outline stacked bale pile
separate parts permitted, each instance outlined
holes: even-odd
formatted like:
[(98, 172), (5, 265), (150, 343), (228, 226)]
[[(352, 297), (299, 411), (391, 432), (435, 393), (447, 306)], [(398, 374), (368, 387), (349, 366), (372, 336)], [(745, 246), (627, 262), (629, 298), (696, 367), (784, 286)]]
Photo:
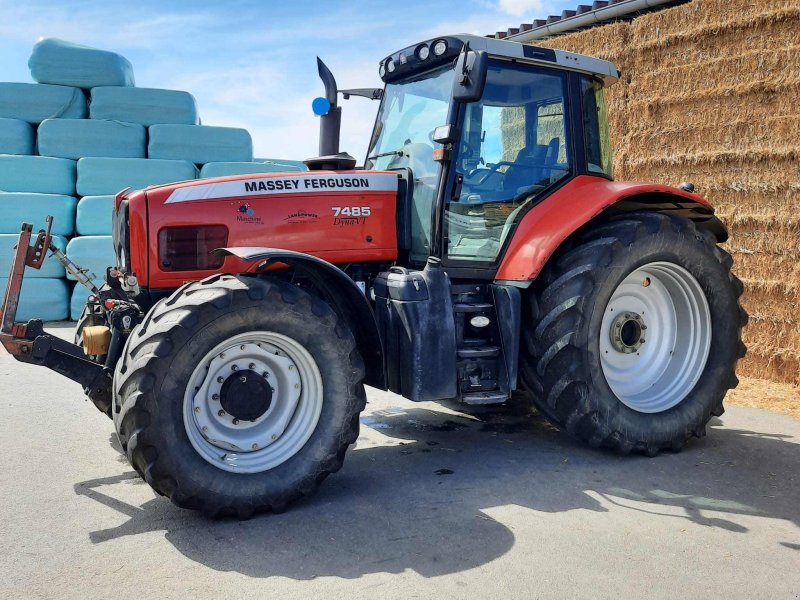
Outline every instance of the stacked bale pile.
[(694, 0), (689, 3), (636, 18), (632, 22), (607, 25), (537, 43), (541, 45), (606, 57), (622, 70), (622, 83), (609, 89), (612, 134), (616, 149), (615, 166), (617, 179), (646, 180), (674, 184), (691, 180), (713, 203), (732, 234), (727, 249), (734, 255), (735, 271), (745, 282), (744, 304), (752, 319), (744, 332), (749, 354), (739, 365), (742, 375), (800, 385), (800, 154), (800, 103), (796, 102), (800, 83), (800, 5), (796, 0)]
[[(56, 242), (73, 261), (103, 278), (106, 267), (115, 263), (111, 240), (111, 214), (114, 195), (126, 187), (136, 188), (203, 177), (306, 169), (300, 162), (253, 159), (252, 140), (245, 129), (200, 126), (195, 99), (189, 92), (135, 87), (132, 65), (118, 54), (51, 39), (36, 43), (29, 64), (34, 83), (0, 83), (0, 277), (8, 272), (21, 221), (33, 222), (35, 228), (43, 227), (48, 213), (55, 217)], [(20, 320), (35, 318), (54, 320), (79, 317), (89, 292), (80, 284), (71, 289), (61, 265), (48, 258), (42, 271), (27, 271), (18, 316)], [(6, 279), (0, 279), (4, 291)]]

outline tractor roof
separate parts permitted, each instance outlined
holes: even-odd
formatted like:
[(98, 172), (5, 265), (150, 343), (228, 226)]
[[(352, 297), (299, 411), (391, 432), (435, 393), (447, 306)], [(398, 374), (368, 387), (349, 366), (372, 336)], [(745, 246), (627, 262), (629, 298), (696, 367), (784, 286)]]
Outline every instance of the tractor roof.
[[(516, 42), (465, 34), (459, 34), (435, 38), (408, 47), (396, 52), (382, 60), (380, 64), (380, 73), (383, 80), (388, 83), (398, 80), (409, 74), (421, 71), (453, 60), (467, 43), (472, 50), (484, 51), (491, 56), (514, 60), (518, 59), (528, 62), (540, 63), (545, 66), (560, 68), (594, 75), (602, 79), (607, 86), (619, 79), (619, 72), (613, 63), (604, 60), (576, 53), (533, 46)], [(445, 51), (437, 56), (433, 48), (441, 41), (445, 42)], [(420, 49), (427, 47), (427, 58), (421, 59)], [(390, 61), (394, 62), (394, 71), (390, 71), (387, 66)]]

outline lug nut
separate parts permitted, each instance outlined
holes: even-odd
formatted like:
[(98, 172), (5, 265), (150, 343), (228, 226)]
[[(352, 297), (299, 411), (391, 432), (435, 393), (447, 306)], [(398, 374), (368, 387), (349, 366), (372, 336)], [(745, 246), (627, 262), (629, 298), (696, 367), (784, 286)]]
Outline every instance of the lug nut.
[(223, 410), (219, 410), (217, 414), (221, 417), (225, 415), (225, 411)]
[(222, 376), (218, 376), (216, 381), (219, 383), (223, 383), (224, 382), (224, 378)]
[(200, 413), (201, 412), (201, 408), (199, 407), (195, 407), (194, 410), (196, 413)]
[(224, 353), (220, 353), (219, 358), (224, 359), (225, 357), (225, 353), (223, 352)]
[(256, 443), (252, 444), (251, 448), (254, 450), (256, 450), (258, 448), (258, 444), (254, 444)]
[(233, 425), (238, 425), (239, 423), (239, 419), (233, 419), (233, 422), (232, 420)]
[(235, 364), (231, 366), (231, 370), (233, 371), (237, 371), (239, 367), (237, 367), (239, 366)]
[(269, 373), (265, 371), (262, 374), (262, 375), (264, 378), (268, 378), (269, 377)]
[(213, 394), (212, 396), (212, 400), (219, 400), (219, 395), (217, 394)]
[(204, 426), (203, 428), (202, 426), (202, 430), (204, 433), (208, 431), (208, 427)]
[(245, 350), (245, 345), (241, 345), (240, 348), (240, 350)]
[(248, 367), (251, 370), (255, 370), (256, 366), (255, 363), (250, 363)]

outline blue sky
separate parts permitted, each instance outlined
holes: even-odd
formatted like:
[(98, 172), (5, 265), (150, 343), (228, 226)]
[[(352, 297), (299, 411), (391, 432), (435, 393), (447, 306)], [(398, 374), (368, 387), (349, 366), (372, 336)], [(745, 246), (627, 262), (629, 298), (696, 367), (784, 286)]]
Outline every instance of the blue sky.
[[(309, 0), (281, 1), (230, 0), (206, 1), (74, 1), (0, 0), (0, 81), (32, 81), (26, 65), (34, 42), (43, 37), (54, 37), (119, 52), (133, 63), (137, 86), (187, 90), (196, 96), (203, 124), (246, 127), (252, 134), (257, 157), (302, 159), (317, 154), (318, 124), (310, 109), (311, 100), (322, 93), (314, 60), (318, 54), (333, 71), (340, 88), (378, 86), (377, 61), (391, 52), (421, 40), (448, 33), (473, 33), (482, 35), (575, 7), (578, 0), (408, 0), (389, 2), (354, 0), (317, 2)], [(356, 98), (343, 103), (342, 147), (362, 161), (378, 103)]]

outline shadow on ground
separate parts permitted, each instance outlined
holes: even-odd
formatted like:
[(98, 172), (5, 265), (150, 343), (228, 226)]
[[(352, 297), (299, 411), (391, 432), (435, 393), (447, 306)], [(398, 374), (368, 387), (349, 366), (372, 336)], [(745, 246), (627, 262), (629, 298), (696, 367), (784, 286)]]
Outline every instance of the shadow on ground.
[[(785, 436), (722, 428), (715, 418), (709, 437), (696, 441), (680, 454), (666, 453), (655, 459), (620, 456), (588, 449), (553, 430), (521, 401), (508, 407), (475, 409), (459, 415), (407, 406), (374, 412), (363, 419), (373, 441), (381, 433), (388, 444), (350, 449), (344, 470), (328, 479), (314, 498), (297, 503), (285, 514), (260, 516), (249, 521), (209, 521), (194, 513), (178, 509), (162, 498), (154, 498), (137, 507), (117, 498), (124, 493), (123, 482), (145, 485), (132, 471), (75, 485), (76, 491), (129, 517), (120, 526), (90, 533), (94, 544), (151, 531), (165, 531), (166, 539), (187, 557), (220, 571), (236, 571), (254, 577), (281, 576), (305, 580), (320, 576), (352, 578), (375, 572), (399, 572), (410, 569), (426, 577), (455, 573), (485, 564), (507, 553), (515, 543), (513, 532), (484, 511), (496, 506), (515, 505), (550, 514), (578, 509), (606, 512), (609, 505), (744, 534), (749, 530), (736, 517), (752, 514), (800, 523), (800, 501), (797, 482), (800, 444), (784, 440)], [(781, 545), (800, 550), (799, 540), (785, 540)]]

